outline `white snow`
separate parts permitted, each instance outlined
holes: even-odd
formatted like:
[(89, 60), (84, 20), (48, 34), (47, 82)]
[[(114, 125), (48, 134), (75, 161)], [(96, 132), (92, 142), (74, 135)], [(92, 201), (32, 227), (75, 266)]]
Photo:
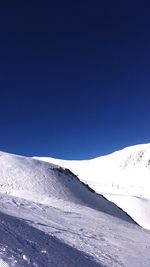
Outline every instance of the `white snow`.
[(125, 149), (116, 152), (109, 155), (104, 156), (89, 160), (77, 161), (71, 161), (61, 160), (50, 158), (42, 157), (41, 160), (53, 163), (68, 168), (77, 175), (82, 181), (86, 183), (97, 192), (105, 196), (106, 198), (115, 203), (126, 212), (140, 225), (145, 228), (150, 229), (150, 144), (144, 144), (125, 148)]
[(67, 212), (65, 205), (61, 205), (57, 208), (49, 205), (45, 205), (2, 194), (0, 198), (0, 256), (11, 266), (31, 266), (76, 267), (80, 266), (95, 267), (117, 267), (121, 266), (132, 267), (146, 267), (150, 266), (150, 233), (134, 224), (88, 207), (67, 203), (68, 208)]
[[(117, 155), (122, 152), (116, 152), (111, 156), (90, 160), (92, 161), (62, 161), (51, 159), (44, 159), (52, 162), (50, 163), (45, 162), (35, 159), (8, 154), (0, 151), (0, 258), (7, 266), (54, 267), (79, 267), (84, 266), (91, 267), (146, 267), (150, 266), (150, 232), (141, 228), (123, 211), (113, 203), (102, 196), (93, 192), (86, 186), (79, 181), (70, 171), (60, 168), (59, 164), (69, 168), (80, 176), (83, 175), (82, 180), (87, 182), (91, 185), (96, 187), (98, 191), (107, 194), (107, 198), (116, 197), (120, 206), (126, 205), (126, 197), (129, 197), (135, 201), (134, 206), (138, 208), (132, 217), (136, 216), (146, 223), (149, 219), (148, 211), (147, 207), (149, 202), (149, 191), (142, 191), (148, 198), (140, 197), (138, 195), (137, 189), (140, 183), (144, 186), (139, 178), (139, 184), (133, 188), (134, 192), (137, 192), (137, 196), (133, 198), (132, 194), (132, 188), (120, 188), (119, 177), (116, 178), (117, 182), (111, 180), (114, 172), (108, 168), (112, 164), (111, 157), (114, 158), (117, 170), (128, 172), (129, 166), (117, 167), (124, 159)], [(106, 180), (100, 180), (101, 174), (96, 172), (101, 168), (106, 159), (108, 163), (103, 166), (103, 170), (105, 169)], [(127, 179), (128, 183), (123, 182), (125, 186), (132, 184), (133, 180)], [(107, 177), (107, 172), (112, 175), (111, 177)], [(141, 214), (139, 217), (139, 206), (141, 209)], [(110, 181), (115, 184), (109, 186)]]
[(0, 158), (0, 185), (2, 193), (6, 193), (10, 195), (19, 197), (23, 198), (40, 203), (45, 204), (52, 205), (56, 207), (60, 207), (60, 203), (66, 209), (68, 209), (68, 201), (70, 205), (82, 205), (96, 209), (118, 217), (128, 221), (131, 221), (127, 215), (111, 202), (107, 201), (103, 196), (99, 196), (95, 194), (88, 189), (72, 174), (67, 171), (62, 169), (57, 165), (51, 164), (30, 158), (12, 155), (7, 153), (1, 153)]

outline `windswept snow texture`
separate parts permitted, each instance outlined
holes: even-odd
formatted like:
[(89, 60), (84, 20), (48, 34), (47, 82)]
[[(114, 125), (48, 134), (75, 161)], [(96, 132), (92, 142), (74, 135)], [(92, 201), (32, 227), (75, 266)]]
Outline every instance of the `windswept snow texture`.
[(103, 195), (109, 200), (115, 203), (119, 207), (129, 214), (139, 225), (147, 229), (150, 229), (150, 144), (144, 144), (142, 145), (132, 146), (108, 155), (90, 160), (76, 161), (71, 161), (59, 160), (51, 158), (39, 158), (42, 160), (53, 163), (58, 164), (61, 166), (68, 168), (77, 175), (81, 180), (89, 185), (93, 189), (98, 193)]
[(127, 267), (150, 267), (150, 235), (148, 231), (144, 230), (138, 226), (107, 214), (82, 205), (72, 206), (69, 202), (58, 207), (54, 207), (49, 205), (45, 205), (6, 195), (1, 193), (0, 198), (0, 258), (6, 262), (10, 266), (24, 267), (28, 266), (45, 267), (80, 267), (84, 266), (91, 267), (118, 267), (122, 266)]
[[(53, 223), (49, 222), (48, 225), (44, 225), (39, 218), (42, 212), (39, 211), (38, 205), (35, 207), (32, 203), (27, 205), (27, 206), (21, 210), (21, 213), (27, 212), (27, 218), (22, 214), (20, 214), (26, 218), (24, 219), (19, 219), (12, 216), (0, 213), (0, 254), (3, 259), (10, 264), (6, 266), (44, 266), (42, 267), (50, 266), (55, 267), (68, 266), (72, 267), (79, 266), (89, 266), (97, 267), (102, 265), (98, 264), (92, 256), (88, 255), (83, 251), (77, 249), (66, 243), (55, 235), (53, 235)], [(35, 217), (32, 217), (30, 221), (29, 220), (30, 217), (28, 213), (32, 213), (32, 208)], [(9, 202), (13, 201), (15, 200), (7, 197), (7, 208)], [(16, 205), (23, 205), (26, 203), (18, 201)], [(36, 225), (33, 227), (31, 222), (35, 223), (35, 220), (37, 220)], [(55, 217), (51, 215), (50, 221)], [(49, 234), (49, 228), (50, 230), (52, 226), (52, 230)], [(14, 211), (15, 213), (15, 207), (13, 207)], [(8, 207), (11, 209), (11, 205)], [(61, 229), (63, 227), (60, 225)], [(1, 199), (4, 201), (4, 198)], [(44, 212), (44, 206), (43, 209)]]
[(99, 267), (150, 267), (150, 232), (139, 227), (130, 217), (114, 204), (103, 197), (93, 192), (86, 186), (79, 181), (75, 175), (68, 170), (61, 168), (56, 164), (56, 165), (25, 157), (17, 156), (1, 152), (0, 155), (0, 262), (0, 266), (31, 267)]

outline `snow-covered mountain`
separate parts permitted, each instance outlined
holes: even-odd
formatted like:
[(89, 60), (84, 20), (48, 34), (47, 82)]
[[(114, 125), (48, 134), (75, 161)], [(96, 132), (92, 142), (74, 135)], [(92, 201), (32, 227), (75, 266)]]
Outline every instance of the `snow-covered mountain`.
[(89, 188), (82, 183), (69, 169), (65, 169), (61, 168), (57, 165), (51, 164), (30, 158), (8, 154), (9, 153), (0, 153), (0, 183), (1, 193), (6, 193), (9, 195), (24, 198), (36, 202), (43, 204), (52, 205), (56, 207), (64, 204), (64, 208), (67, 202), (67, 207), (68, 209), (68, 204), (74, 206), (80, 205), (102, 211), (128, 221), (132, 222), (131, 218), (115, 205), (111, 202), (107, 200), (102, 196), (92, 192)]
[[(43, 159), (44, 161), (27, 157), (18, 156), (7, 153), (0, 152), (0, 266), (19, 266), (53, 267), (118, 267), (122, 266), (127, 267), (146, 267), (150, 266), (150, 232), (141, 228), (122, 210), (113, 203), (101, 195), (94, 192), (80, 180), (76, 176), (73, 172), (83, 177), (82, 180), (87, 183), (93, 183), (93, 187), (103, 185), (101, 189), (102, 193), (106, 195), (106, 189), (108, 189), (107, 193), (115, 194), (115, 190), (122, 194), (120, 182), (107, 187), (109, 180), (102, 180), (100, 184), (96, 177), (101, 177), (101, 173), (97, 174), (101, 158), (89, 161), (62, 161), (51, 159)], [(107, 172), (111, 173), (109, 162), (102, 168)], [(114, 160), (114, 164), (119, 165), (120, 171), (127, 167), (122, 167), (118, 161)], [(148, 195), (148, 190), (143, 192)], [(115, 154), (107, 158), (114, 157)], [(49, 161), (52, 163), (45, 162), (45, 160)], [(139, 196), (139, 200), (143, 199)]]
[(145, 228), (150, 229), (150, 144), (142, 144), (144, 145), (139, 145), (128, 147), (124, 149), (108, 155), (89, 160), (77, 161), (69, 161), (43, 157), (39, 159), (49, 162), (57, 164), (64, 167), (68, 168), (77, 175), (81, 180), (89, 185), (93, 189), (115, 203), (126, 212), (140, 225)]

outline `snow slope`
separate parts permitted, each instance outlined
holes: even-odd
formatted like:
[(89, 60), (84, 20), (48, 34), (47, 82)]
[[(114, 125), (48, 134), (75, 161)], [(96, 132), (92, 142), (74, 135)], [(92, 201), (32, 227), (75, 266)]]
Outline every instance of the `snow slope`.
[(86, 183), (98, 193), (102, 194), (108, 199), (116, 204), (126, 212), (140, 225), (145, 228), (150, 229), (150, 144), (143, 144), (130, 147), (124, 149), (108, 155), (89, 160), (77, 161), (68, 161), (49, 158), (44, 157), (40, 158), (41, 160), (57, 164), (64, 167), (68, 168), (77, 175), (82, 181)]
[(81, 183), (73, 173), (56, 165), (25, 157), (17, 156), (1, 152), (0, 155), (0, 262), (0, 266), (33, 267), (79, 267), (84, 266), (91, 267), (146, 267), (150, 266), (150, 232), (141, 228), (133, 222), (129, 216), (128, 216), (114, 204), (103, 197), (93, 192), (86, 186)]
[(62, 169), (58, 165), (50, 164), (37, 160), (31, 158), (13, 155), (6, 153), (0, 152), (0, 192), (34, 201), (40, 203), (54, 205), (59, 206), (61, 202), (63, 206), (65, 202), (69, 201), (70, 205), (82, 205), (90, 207), (107, 213), (128, 221), (133, 222), (126, 214), (110, 201), (106, 200), (103, 196), (99, 196), (90, 190), (78, 180), (76, 176), (68, 170)]
[(54, 207), (51, 205), (45, 205), (6, 195), (1, 193), (0, 198), (0, 257), (8, 266), (27, 267), (25, 266), (48, 267), (111, 267), (150, 267), (150, 233), (136, 225), (99, 211), (82, 205), (70, 205), (67, 212), (65, 206)]

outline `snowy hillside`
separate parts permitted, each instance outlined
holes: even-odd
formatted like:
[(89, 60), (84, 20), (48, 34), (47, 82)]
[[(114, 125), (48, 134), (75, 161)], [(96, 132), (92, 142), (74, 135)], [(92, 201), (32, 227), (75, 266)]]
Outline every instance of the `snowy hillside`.
[(150, 232), (139, 227), (130, 217), (114, 204), (94, 192), (87, 186), (82, 183), (70, 170), (63, 168), (57, 165), (30, 158), (13, 155), (2, 152), (0, 154), (0, 266), (9, 266), (24, 267), (28, 266), (43, 267), (118, 267), (122, 266), (127, 267), (146, 267), (150, 266)]
[(67, 169), (63, 169), (56, 165), (51, 164), (30, 158), (12, 155), (7, 153), (0, 153), (0, 192), (34, 201), (40, 203), (56, 206), (65, 205), (66, 201), (70, 205), (82, 205), (96, 209), (129, 221), (133, 221), (126, 214), (110, 201), (106, 200), (103, 196), (99, 196), (90, 190), (78, 180), (76, 176)]
[(102, 194), (108, 199), (115, 203), (126, 212), (140, 225), (145, 228), (150, 229), (150, 144), (143, 144), (145, 145), (140, 145), (129, 147), (106, 156), (96, 158), (91, 160), (75, 161), (69, 161), (59, 160), (51, 158), (39, 158), (42, 160), (53, 163), (58, 164), (67, 168), (74, 172), (82, 181), (86, 183), (98, 193)]

